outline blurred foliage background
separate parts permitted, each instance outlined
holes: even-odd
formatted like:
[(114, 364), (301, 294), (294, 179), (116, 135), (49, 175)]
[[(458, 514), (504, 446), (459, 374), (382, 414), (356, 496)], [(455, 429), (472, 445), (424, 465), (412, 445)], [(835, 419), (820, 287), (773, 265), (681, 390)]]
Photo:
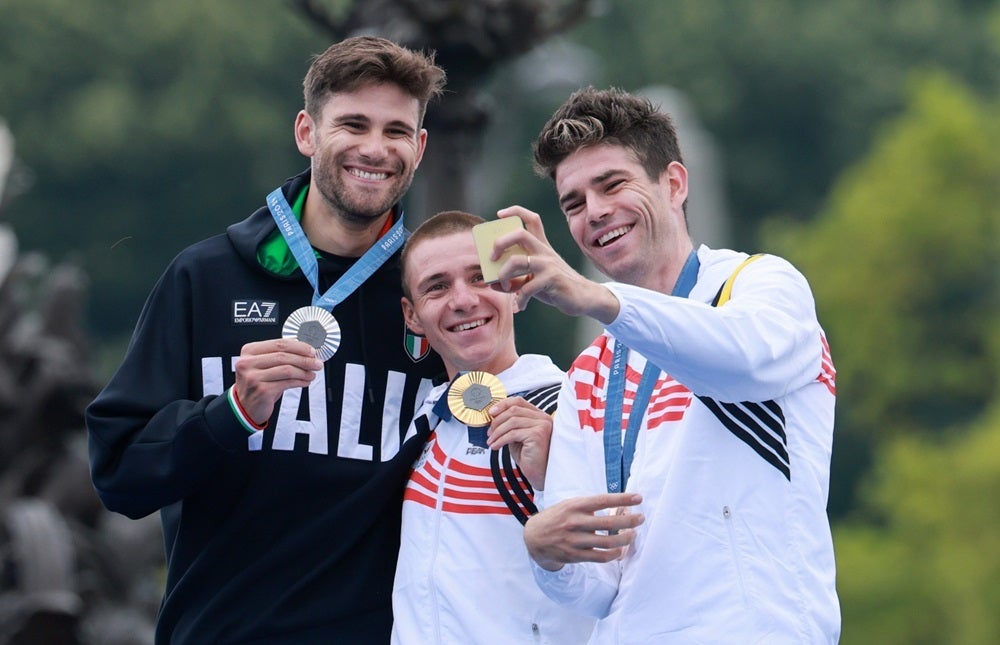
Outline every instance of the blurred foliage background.
[[(718, 216), (723, 221), (703, 243), (785, 255), (804, 271), (813, 286), (838, 370), (839, 402), (830, 497), (846, 643), (994, 643), (1000, 641), (1000, 522), (994, 506), (1000, 495), (1000, 7), (996, 0), (756, 0), (608, 0), (574, 3), (586, 13), (570, 28), (497, 67), (475, 84), (475, 100), (489, 117), (469, 177), (465, 208), (486, 216), (514, 202), (544, 213), (557, 248), (578, 263), (579, 256), (563, 229), (550, 184), (530, 173), (530, 142), (551, 111), (576, 87), (668, 88), (694, 116), (718, 164), (718, 205), (691, 203), (691, 218)], [(306, 166), (293, 145), (291, 128), (309, 59), (334, 39), (295, 3), (264, 0), (133, 2), (126, 0), (0, 0), (0, 115), (16, 139), (16, 163), (0, 208), (0, 220), (15, 229), (21, 248), (79, 264), (91, 279), (88, 325), (98, 373), (107, 377), (119, 360), (145, 296), (169, 260), (185, 246), (247, 216), (280, 181)], [(517, 320), (521, 350), (550, 353), (564, 368), (584, 343), (566, 319), (536, 303)], [(325, 2), (331, 14), (350, 11), (352, 1)], [(417, 203), (407, 206), (412, 221), (428, 216)], [(506, 4), (497, 0), (469, 0), (468, 6)], [(513, 5), (559, 5), (521, 0)]]

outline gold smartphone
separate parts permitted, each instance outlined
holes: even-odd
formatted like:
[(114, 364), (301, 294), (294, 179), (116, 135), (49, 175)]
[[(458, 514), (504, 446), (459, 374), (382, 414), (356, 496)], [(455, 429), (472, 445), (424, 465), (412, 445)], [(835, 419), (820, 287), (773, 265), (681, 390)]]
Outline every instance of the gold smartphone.
[(473, 227), (472, 231), (481, 266), (484, 281), (491, 284), (499, 280), (498, 274), (501, 266), (511, 255), (527, 253), (519, 244), (507, 248), (502, 256), (496, 261), (490, 260), (495, 240), (499, 237), (516, 230), (525, 228), (523, 222), (517, 215), (484, 222)]

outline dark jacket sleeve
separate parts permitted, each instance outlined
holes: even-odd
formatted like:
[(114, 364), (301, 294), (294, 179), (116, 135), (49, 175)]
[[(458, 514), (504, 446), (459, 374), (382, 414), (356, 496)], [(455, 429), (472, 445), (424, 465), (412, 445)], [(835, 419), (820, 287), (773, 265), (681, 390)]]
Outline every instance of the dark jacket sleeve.
[(201, 394), (200, 359), (196, 359), (192, 341), (194, 322), (191, 309), (190, 280), (176, 262), (164, 273), (146, 302), (120, 368), (86, 411), (92, 480), (105, 507), (133, 518), (143, 517), (167, 505), (193, 495), (210, 482), (223, 460), (236, 461), (247, 456), (247, 434), (234, 415), (225, 396)]

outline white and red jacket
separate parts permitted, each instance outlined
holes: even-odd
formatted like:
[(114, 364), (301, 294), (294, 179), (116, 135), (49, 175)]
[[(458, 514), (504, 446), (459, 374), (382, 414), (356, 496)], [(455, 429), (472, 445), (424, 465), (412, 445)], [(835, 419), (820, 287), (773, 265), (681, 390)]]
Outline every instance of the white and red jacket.
[[(396, 645), (523, 643), (548, 643), (557, 645), (586, 642), (594, 621), (548, 599), (534, 583), (523, 538), (523, 527), (506, 504), (497, 487), (490, 467), (491, 450), (470, 443), (468, 428), (455, 418), (441, 419), (432, 409), (447, 392), (447, 383), (432, 390), (416, 414), (414, 425), (425, 421), (434, 429), (413, 469), (404, 497), (401, 541), (393, 594), (394, 623), (391, 640)], [(497, 375), (509, 395), (521, 395), (545, 410), (553, 408), (563, 373), (547, 356), (523, 355), (513, 366)], [(517, 484), (525, 484), (516, 470)]]
[(700, 267), (696, 284), (686, 300), (615, 282), (607, 285), (620, 300), (621, 313), (573, 364), (560, 394), (546, 476), (545, 507), (571, 497), (607, 492), (603, 440), (606, 391), (614, 343), (630, 346), (622, 424), (626, 422), (647, 359), (661, 370), (643, 419), (626, 490), (641, 493), (644, 499), (637, 511), (646, 516), (629, 553), (619, 562), (571, 564), (554, 573), (532, 566), (537, 583), (552, 599), (599, 618), (592, 636), (592, 643), (830, 643), (839, 640), (840, 618), (832, 540), (826, 511), (834, 418), (835, 374), (824, 332), (817, 321), (813, 297), (805, 278), (785, 260), (768, 255), (746, 266), (735, 280), (731, 300), (716, 308), (710, 303), (746, 255), (702, 246), (698, 251)]

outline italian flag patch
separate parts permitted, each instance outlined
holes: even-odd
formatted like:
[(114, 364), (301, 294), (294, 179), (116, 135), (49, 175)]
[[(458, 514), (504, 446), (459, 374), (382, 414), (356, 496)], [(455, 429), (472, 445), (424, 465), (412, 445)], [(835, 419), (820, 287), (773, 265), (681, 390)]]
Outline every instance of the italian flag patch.
[(430, 349), (428, 341), (425, 337), (415, 334), (406, 327), (404, 334), (404, 347), (411, 358), (414, 362), (418, 362), (427, 356)]

